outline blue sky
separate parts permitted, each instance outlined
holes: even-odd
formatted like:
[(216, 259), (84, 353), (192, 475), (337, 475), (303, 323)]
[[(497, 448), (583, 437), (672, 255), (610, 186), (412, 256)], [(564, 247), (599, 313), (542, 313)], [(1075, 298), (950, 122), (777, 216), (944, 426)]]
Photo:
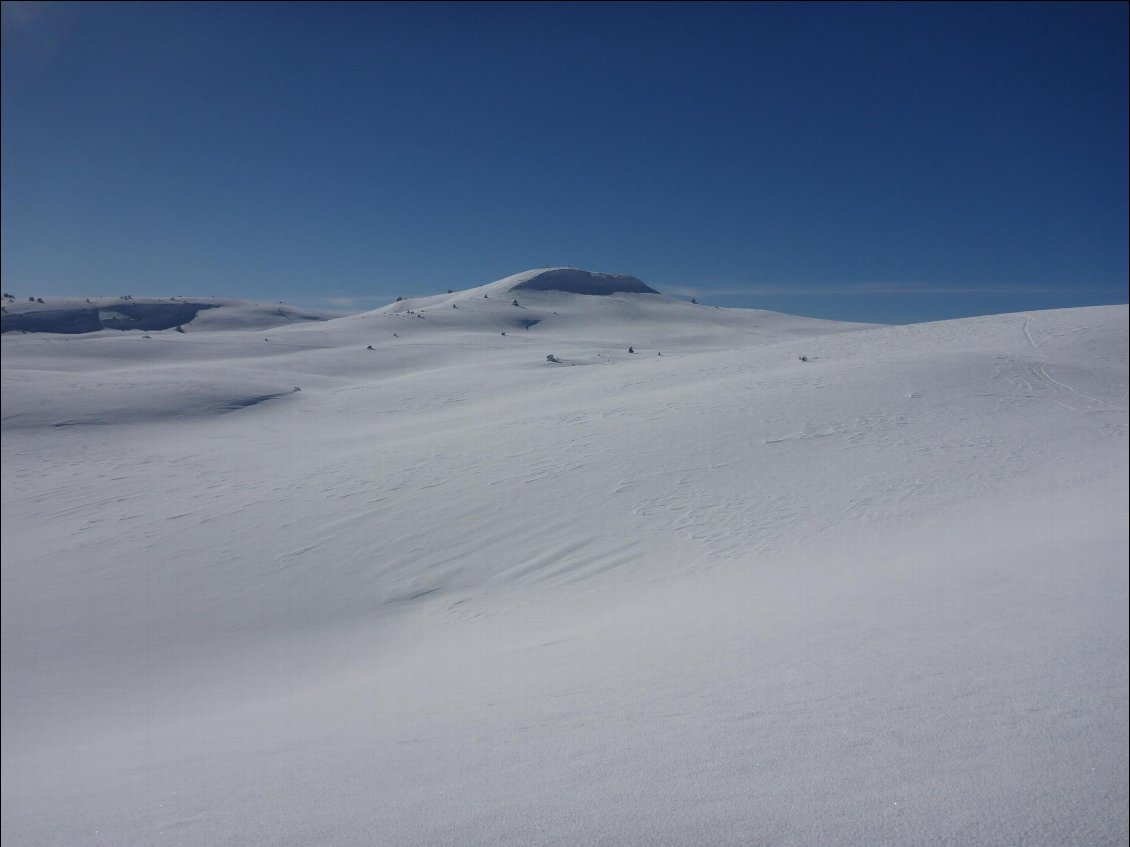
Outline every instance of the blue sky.
[(561, 265), (632, 274), (661, 290), (711, 303), (845, 319), (899, 322), (1127, 301), (1127, 4), (739, 4), (580, 4), (147, 3), (47, 4), (3, 3), (2, 273), (4, 290), (22, 295), (199, 294), (367, 309), (395, 298), (475, 286), (528, 268)]

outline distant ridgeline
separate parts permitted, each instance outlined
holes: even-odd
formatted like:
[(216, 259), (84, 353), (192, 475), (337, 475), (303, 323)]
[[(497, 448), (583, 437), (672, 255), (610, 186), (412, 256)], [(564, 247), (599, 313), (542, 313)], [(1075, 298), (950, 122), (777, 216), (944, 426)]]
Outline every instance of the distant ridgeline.
[(0, 331), (5, 333), (14, 331), (77, 334), (93, 332), (104, 329), (157, 331), (173, 328), (192, 321), (199, 312), (218, 307), (218, 304), (198, 302), (122, 302), (107, 306), (88, 305), (28, 310), (0, 315)]

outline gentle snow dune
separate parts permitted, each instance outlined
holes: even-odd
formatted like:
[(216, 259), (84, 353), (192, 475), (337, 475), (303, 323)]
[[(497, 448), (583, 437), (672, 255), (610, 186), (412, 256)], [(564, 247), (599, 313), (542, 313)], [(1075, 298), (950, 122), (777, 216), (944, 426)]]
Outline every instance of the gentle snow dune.
[(761, 312), (691, 306), (656, 294), (516, 289), (536, 271), (479, 288), (394, 304), (372, 313), (258, 332), (3, 338), (3, 838), (17, 844), (763, 844), (767, 845), (1118, 844), (1127, 842), (1127, 307), (1025, 313), (902, 327), (864, 328)]

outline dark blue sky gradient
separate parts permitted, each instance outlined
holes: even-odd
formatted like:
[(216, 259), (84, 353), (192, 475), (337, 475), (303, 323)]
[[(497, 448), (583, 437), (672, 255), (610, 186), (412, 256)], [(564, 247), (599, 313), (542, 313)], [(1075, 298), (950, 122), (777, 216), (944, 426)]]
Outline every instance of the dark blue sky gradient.
[(634, 274), (660, 290), (713, 302), (846, 319), (910, 321), (1049, 307), (1127, 302), (1127, 4), (594, 4), (3, 4), (3, 286), (14, 294), (201, 294), (370, 308), (393, 298), (474, 286), (531, 267), (563, 265)]

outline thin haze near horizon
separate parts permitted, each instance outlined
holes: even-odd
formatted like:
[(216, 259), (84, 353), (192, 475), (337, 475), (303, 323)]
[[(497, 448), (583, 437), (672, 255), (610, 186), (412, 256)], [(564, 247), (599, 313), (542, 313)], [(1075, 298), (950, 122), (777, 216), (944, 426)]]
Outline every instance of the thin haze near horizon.
[(847, 320), (910, 322), (990, 313), (1127, 302), (1127, 5), (1123, 3), (953, 4), (683, 4), (3, 3), (3, 287), (17, 295), (202, 294), (361, 311), (395, 299), (479, 285), (528, 268), (563, 265), (634, 275), (663, 292), (707, 302)]

